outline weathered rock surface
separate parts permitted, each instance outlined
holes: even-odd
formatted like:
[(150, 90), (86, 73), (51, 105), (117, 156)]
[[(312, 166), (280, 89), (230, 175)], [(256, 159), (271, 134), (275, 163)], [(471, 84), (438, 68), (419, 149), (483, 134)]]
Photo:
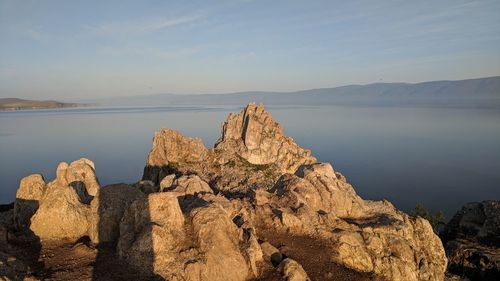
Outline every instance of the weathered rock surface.
[(454, 216), (446, 226), (442, 235), (449, 261), (449, 267), (451, 272), (462, 275), (466, 275), (472, 280), (497, 280), (500, 276), (500, 201), (484, 201), (465, 204)]
[(44, 179), (42, 175), (38, 174), (34, 174), (23, 178), (20, 183), (19, 187), (16, 193), (16, 200), (14, 204), (14, 221), (16, 228), (21, 229), (25, 229), (29, 227), (31, 217), (32, 217), (37, 210), (39, 206), (39, 202), (42, 198), (46, 188), (46, 184)]
[(130, 204), (136, 200), (145, 196), (140, 190), (135, 187), (125, 184), (113, 184), (101, 188), (90, 204), (91, 213), (90, 214), (89, 237), (93, 243), (99, 243), (114, 242), (118, 240), (119, 234), (119, 226), (123, 214)]
[(294, 260), (287, 258), (281, 262), (280, 266), (284, 279), (288, 281), (310, 281), (309, 277), (308, 277), (306, 272), (304, 270), (301, 265)]
[(388, 280), (442, 280), (446, 266), (446, 257), (440, 240), (433, 232), (429, 222), (420, 218), (415, 219), (397, 210), (389, 202), (378, 202), (364, 201), (357, 196), (351, 186), (346, 182), (345, 178), (334, 172), (330, 164), (315, 164), (302, 167), (295, 175), (287, 174), (283, 175), (269, 192), (275, 195), (263, 200), (264, 204), (258, 204), (256, 211), (256, 221), (260, 224), (258, 229), (266, 230), (273, 229), (278, 233), (287, 233), (299, 236), (311, 235), (330, 244), (332, 248), (331, 259), (338, 263), (361, 272), (374, 273)]
[(215, 145), (215, 149), (224, 152), (224, 154), (233, 153), (243, 158), (252, 164), (263, 165), (275, 164), (283, 172), (287, 172), (294, 173), (299, 166), (316, 162), (315, 158), (311, 156), (311, 151), (304, 149), (299, 146), (290, 138), (285, 136), (281, 125), (273, 120), (271, 114), (265, 111), (263, 105), (257, 106), (251, 102), (243, 111), (238, 114), (230, 114), (223, 126), (222, 132), (221, 136)]
[(170, 189), (174, 183), (176, 176), (175, 174), (170, 174), (172, 175), (165, 176), (160, 182), (160, 191), (162, 191)]
[(196, 175), (186, 175), (178, 178), (173, 182), (169, 191), (176, 192), (185, 195), (195, 195), (199, 193), (212, 193), (212, 190), (209, 185), (198, 176)]
[[(252, 203), (245, 211), (248, 215), (244, 221), (252, 228), (256, 227), (257, 238), (260, 231), (273, 232), (280, 235), (313, 236), (331, 246), (330, 260), (361, 272), (373, 273), (387, 280), (443, 280), (447, 262), (441, 242), (426, 220), (411, 217), (397, 210), (389, 202), (375, 202), (362, 200), (343, 176), (326, 163), (317, 163), (308, 150), (304, 150), (283, 134), (283, 130), (260, 105), (249, 104), (240, 114), (230, 115), (224, 124), (222, 134), (213, 151), (202, 149), (200, 140), (193, 145), (191, 139), (181, 137), (178, 133), (162, 130), (162, 136), (156, 135), (154, 143), (147, 164), (159, 166), (160, 172), (149, 174), (145, 173), (145, 179), (156, 180), (157, 184), (168, 174), (197, 176), (202, 180), (210, 183), (210, 188), (216, 193), (223, 194), (232, 202), (244, 200)], [(206, 185), (203, 189), (195, 188), (196, 192), (187, 192), (186, 188), (180, 189), (181, 194), (190, 194), (210, 192)], [(193, 146), (202, 153), (179, 152), (173, 149), (181, 147), (188, 148)], [(163, 191), (175, 191), (174, 183)], [(170, 159), (176, 159), (175, 165), (171, 165)], [(153, 163), (149, 159), (161, 159)], [(156, 147), (164, 143), (164, 147)]]
[[(123, 260), (146, 275), (160, 276), (168, 280), (247, 280), (279, 275), (284, 280), (333, 280), (333, 272), (321, 272), (323, 267), (330, 269), (341, 268), (357, 273), (348, 281), (361, 276), (367, 280), (443, 280), (447, 262), (442, 244), (426, 219), (409, 217), (386, 201), (366, 201), (359, 197), (343, 175), (334, 170), (329, 163), (318, 163), (308, 150), (303, 149), (283, 134), (283, 130), (260, 105), (250, 104), (240, 114), (230, 115), (224, 124), (222, 134), (214, 149), (207, 149), (199, 139), (188, 138), (173, 130), (163, 129), (155, 135), (144, 171), (143, 180), (133, 185), (117, 184), (100, 188), (92, 161), (81, 159), (70, 164), (62, 163), (58, 166), (56, 179), (45, 186), (36, 176), (21, 186), (27, 190), (39, 182), (41, 192), (30, 196), (39, 200), (39, 207), (31, 220), (31, 230), (42, 239), (77, 239), (88, 235), (94, 243), (117, 243), (117, 254)], [(482, 223), (486, 233), (496, 233)], [(21, 221), (29, 217), (19, 215)]]
[(36, 235), (42, 239), (72, 239), (76, 240), (83, 236), (87, 235), (89, 224), (90, 207), (85, 198), (80, 197), (84, 194), (81, 190), (77, 190), (71, 186), (62, 184), (57, 179), (50, 183), (37, 211), (31, 219), (31, 224), (30, 228)]
[(176, 192), (162, 192), (164, 193), (151, 194), (146, 198), (135, 201), (126, 212), (120, 226), (120, 237), (118, 245), (119, 255), (126, 259), (133, 265), (143, 270), (149, 270), (169, 280), (245, 280), (252, 275), (244, 253), (240, 249), (244, 247), (243, 242), (239, 240), (239, 230), (233, 223), (228, 213), (219, 204), (209, 204), (201, 198), (196, 198), (192, 205), (183, 212), (179, 203)]
[[(34, 234), (43, 239), (78, 239), (88, 234), (90, 223), (90, 203), (93, 198), (100, 191), (100, 186), (95, 173), (93, 161), (82, 158), (73, 162), (69, 165), (63, 162), (58, 165), (56, 172), (56, 179), (47, 184), (43, 191), (43, 196), (39, 197), (38, 203), (39, 207), (31, 218), (31, 223), (30, 228)], [(39, 177), (37, 183), (41, 184)]]

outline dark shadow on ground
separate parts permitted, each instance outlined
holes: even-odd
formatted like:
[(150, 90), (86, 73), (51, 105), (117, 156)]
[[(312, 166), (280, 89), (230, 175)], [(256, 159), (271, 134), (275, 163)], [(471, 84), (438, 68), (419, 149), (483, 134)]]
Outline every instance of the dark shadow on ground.
[(0, 206), (0, 261), (3, 263), (0, 266), (0, 277), (3, 276), (10, 278), (12, 280), (22, 280), (27, 277), (43, 272), (43, 276), (51, 276), (49, 271), (43, 271), (44, 265), (39, 259), (41, 250), (41, 245), (39, 237), (34, 234), (29, 228), (29, 220), (32, 214), (38, 209), (39, 203), (35, 200), (31, 200), (17, 199), (18, 208), (23, 208), (27, 216), (23, 216), (18, 219), (14, 220), (14, 209), (15, 203), (8, 204)]

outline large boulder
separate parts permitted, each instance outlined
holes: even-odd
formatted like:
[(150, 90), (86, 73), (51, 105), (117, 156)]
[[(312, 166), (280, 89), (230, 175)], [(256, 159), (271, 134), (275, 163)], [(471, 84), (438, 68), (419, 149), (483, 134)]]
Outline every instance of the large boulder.
[(108, 243), (117, 241), (119, 236), (119, 225), (125, 211), (132, 202), (145, 196), (138, 188), (122, 183), (120, 184), (115, 184), (102, 187), (92, 201), (90, 205), (91, 210), (89, 236), (93, 243)]
[(120, 237), (118, 245), (118, 254), (140, 270), (159, 275), (168, 280), (247, 280), (252, 274), (246, 253), (241, 252), (243, 242), (240, 239), (240, 231), (231, 220), (230, 216), (220, 204), (208, 202), (201, 198), (193, 198), (193, 202), (181, 208), (177, 192), (164, 192), (149, 195), (132, 203), (125, 213), (120, 226)]
[(273, 120), (271, 114), (265, 111), (263, 105), (258, 106), (251, 102), (247, 107), (238, 114), (230, 114), (223, 126), (221, 136), (215, 145), (215, 149), (226, 154), (236, 154), (252, 164), (263, 165), (274, 164), (283, 172), (287, 172), (294, 173), (299, 166), (316, 162), (316, 159), (311, 155), (311, 151), (300, 147), (290, 138), (285, 136), (281, 125)]
[(475, 202), (464, 205), (461, 210), (457, 212), (446, 226), (442, 235), (449, 261), (449, 268), (451, 272), (461, 275), (465, 275), (474, 280), (497, 280), (500, 275), (500, 201), (485, 201), (481, 202)]
[(33, 216), (38, 209), (41, 200), (44, 194), (46, 188), (46, 184), (44, 179), (41, 174), (34, 174), (23, 178), (20, 183), (19, 187), (16, 193), (16, 199), (14, 205), (14, 221), (16, 228), (21, 229), (25, 229), (29, 227), (31, 217)]
[(56, 179), (47, 184), (43, 197), (39, 201), (39, 208), (31, 219), (31, 224), (30, 228), (34, 234), (43, 239), (70, 239), (75, 240), (88, 235), (91, 214), (90, 203), (95, 195), (99, 192), (100, 186), (94, 169), (95, 167), (93, 162), (84, 157), (69, 164), (62, 162), (58, 165), (56, 172)]
[(89, 227), (90, 206), (84, 203), (76, 190), (72, 187), (68, 185), (59, 185), (56, 183), (49, 183), (48, 189), (35, 214), (31, 219), (31, 224), (30, 228), (34, 234), (43, 239), (49, 239), (53, 240), (60, 239), (69, 239), (76, 240), (86, 235)]
[(180, 163), (197, 163), (203, 161), (207, 158), (209, 151), (204, 145), (200, 139), (186, 137), (182, 135), (177, 131), (171, 129), (163, 128), (160, 132), (156, 132), (153, 139), (153, 143), (151, 151), (149, 152), (143, 178), (145, 180), (151, 180), (158, 186), (160, 182), (165, 176), (177, 171), (176, 168)]

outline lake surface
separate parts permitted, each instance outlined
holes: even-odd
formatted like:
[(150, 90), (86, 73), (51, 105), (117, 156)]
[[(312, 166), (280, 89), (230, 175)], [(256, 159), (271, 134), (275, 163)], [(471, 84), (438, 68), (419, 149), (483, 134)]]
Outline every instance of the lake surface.
[[(417, 202), (423, 203), (430, 211), (443, 210), (448, 218), (466, 202), (500, 198), (500, 111), (478, 109), (364, 107), (268, 107), (274, 118), (283, 125), (286, 134), (294, 138), (299, 145), (310, 149), (319, 160), (332, 163), (335, 170), (342, 172), (354, 186), (359, 195), (366, 199), (387, 199), (404, 211), (411, 211)], [(196, 136), (202, 138), (206, 146), (212, 147), (219, 135), (221, 125), (228, 113), (242, 110), (235, 107), (205, 108), (201, 107), (164, 108), (95, 108), (0, 112), (0, 203), (13, 202), (20, 179), (32, 173), (42, 173), (47, 181), (54, 179), (57, 164), (61, 161), (69, 162), (84, 156), (94, 161), (99, 179), (102, 185), (119, 182), (133, 183), (139, 180), (151, 145), (153, 133), (163, 127), (175, 128), (188, 136)]]

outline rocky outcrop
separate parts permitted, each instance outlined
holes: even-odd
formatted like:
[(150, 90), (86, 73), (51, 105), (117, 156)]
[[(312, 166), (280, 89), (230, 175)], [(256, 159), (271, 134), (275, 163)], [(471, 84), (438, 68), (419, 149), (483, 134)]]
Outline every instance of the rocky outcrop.
[[(237, 202), (250, 202), (244, 208), (245, 218), (240, 217), (235, 221), (256, 229), (255, 234), (266, 233), (270, 235), (300, 237), (311, 236), (329, 247), (329, 260), (355, 270), (377, 275), (387, 280), (443, 280), (447, 262), (441, 242), (425, 219), (413, 218), (399, 211), (386, 201), (379, 202), (365, 201), (359, 197), (343, 175), (335, 171), (330, 164), (317, 162), (308, 150), (304, 150), (283, 134), (282, 129), (261, 106), (250, 104), (240, 113), (230, 115), (224, 124), (222, 134), (213, 151), (200, 148), (201, 141), (193, 145), (192, 140), (164, 130), (160, 142), (155, 140), (146, 165), (153, 164), (149, 159), (163, 159), (154, 165), (163, 166), (160, 172), (151, 177), (145, 173), (145, 179), (150, 179), (163, 186), (162, 191), (178, 191), (182, 195), (191, 194), (206, 197), (213, 193), (226, 196), (233, 205)], [(193, 156), (188, 152), (173, 151), (172, 143), (181, 144), (174, 147), (196, 147), (195, 151), (204, 151)], [(196, 188), (185, 188), (196, 174)], [(210, 182), (210, 188), (199, 184), (200, 180)], [(200, 209), (212, 207), (209, 199), (203, 205)], [(228, 203), (219, 205), (226, 209), (235, 207)], [(174, 164), (167, 159), (183, 159)], [(166, 143), (165, 148), (156, 146)]]
[(250, 265), (241, 249), (245, 249), (244, 241), (240, 241), (241, 232), (231, 220), (230, 214), (223, 207), (216, 203), (210, 204), (201, 198), (194, 198), (182, 209), (176, 192), (165, 192), (163, 193), (151, 194), (146, 198), (135, 201), (125, 213), (120, 226), (120, 237), (118, 245), (118, 254), (140, 270), (150, 270), (168, 280), (245, 280), (251, 276)]
[[(155, 135), (142, 180), (133, 185), (117, 184), (100, 188), (92, 161), (81, 159), (70, 164), (62, 163), (58, 166), (56, 179), (45, 186), (36, 176), (24, 183), (20, 195), (31, 189), (42, 190), (41, 195), (29, 195), (40, 203), (31, 221), (31, 230), (42, 239), (76, 239), (88, 235), (93, 243), (117, 245), (118, 256), (140, 272), (170, 280), (247, 280), (279, 276), (285, 280), (335, 280), (335, 274), (322, 268), (341, 268), (354, 272), (358, 276), (383, 280), (403, 280), (416, 281), (443, 280), (447, 262), (443, 247), (427, 220), (408, 216), (386, 201), (366, 201), (360, 198), (344, 176), (327, 163), (318, 163), (309, 150), (303, 149), (283, 134), (283, 130), (262, 107), (250, 103), (241, 113), (230, 115), (224, 124), (222, 134), (214, 149), (206, 149), (200, 140), (182, 136), (179, 132), (164, 128)], [(19, 221), (26, 220), (29, 209), (24, 217), (19, 210)], [(36, 182), (45, 187), (34, 188)]]
[(103, 243), (111, 243), (117, 241), (120, 233), (119, 228), (120, 222), (123, 215), (128, 206), (137, 199), (142, 198), (146, 195), (137, 188), (126, 184), (114, 184), (102, 187), (90, 203), (90, 211), (89, 236), (92, 242), (96, 244)]
[(461, 275), (466, 275), (473, 280), (497, 280), (500, 275), (500, 201), (484, 201), (465, 204), (454, 216), (446, 226), (442, 235), (449, 261), (449, 267), (451, 272)]
[(224, 153), (222, 154), (236, 154), (252, 164), (261, 165), (275, 164), (282, 172), (287, 172), (294, 173), (299, 166), (316, 162), (315, 158), (311, 156), (311, 151), (304, 149), (299, 146), (290, 138), (285, 136), (281, 125), (273, 120), (271, 114), (265, 111), (263, 105), (256, 105), (251, 103), (242, 111), (238, 114), (230, 114), (223, 126), (222, 133), (219, 139), (215, 145), (215, 149)]
[(46, 184), (44, 179), (42, 175), (38, 174), (34, 174), (23, 178), (20, 183), (19, 187), (16, 193), (16, 199), (14, 205), (14, 222), (17, 229), (26, 229), (29, 227), (31, 218), (38, 209), (39, 203), (43, 196), (46, 188)]
[(200, 139), (194, 138), (189, 138), (182, 135), (177, 131), (164, 128), (160, 132), (156, 132), (153, 139), (153, 146), (148, 156), (143, 178), (145, 180), (150, 180), (159, 186), (159, 183), (165, 176), (177, 171), (177, 167), (181, 164), (190, 164), (199, 163), (206, 160), (209, 156), (209, 150), (205, 147)]
[(87, 159), (83, 158), (73, 162), (69, 165), (63, 162), (58, 165), (56, 173), (56, 179), (48, 184), (42, 198), (39, 202), (39, 208), (31, 219), (31, 224), (30, 228), (34, 234), (43, 239), (72, 239), (76, 240), (83, 236), (87, 236), (90, 223), (90, 202), (93, 198), (91, 194), (96, 195), (99, 191), (100, 187), (94, 169), (94, 163)]
[[(268, 232), (271, 228), (275, 233), (298, 236), (313, 236), (331, 246), (331, 260), (360, 272), (374, 273), (388, 280), (442, 280), (446, 266), (446, 257), (440, 240), (433, 232), (429, 222), (421, 218), (412, 218), (394, 208), (390, 203), (365, 201), (359, 198), (343, 176), (335, 172), (329, 164), (320, 163), (301, 167), (295, 175), (285, 174), (278, 181), (261, 204), (257, 203), (256, 218), (258, 229)], [(267, 195), (261, 193), (260, 197)]]
[(89, 205), (94, 195), (98, 194), (100, 186), (94, 171), (94, 163), (87, 159), (83, 158), (68, 164), (63, 162), (58, 165), (56, 172), (56, 178), (46, 185), (42, 175), (36, 174), (26, 177), (22, 180), (16, 195), (16, 200), (14, 210), (14, 217), (15, 223), (18, 229), (25, 229), (29, 226), (30, 230), (37, 236), (42, 239), (77, 239), (83, 236), (87, 235), (89, 227), (90, 206)]

